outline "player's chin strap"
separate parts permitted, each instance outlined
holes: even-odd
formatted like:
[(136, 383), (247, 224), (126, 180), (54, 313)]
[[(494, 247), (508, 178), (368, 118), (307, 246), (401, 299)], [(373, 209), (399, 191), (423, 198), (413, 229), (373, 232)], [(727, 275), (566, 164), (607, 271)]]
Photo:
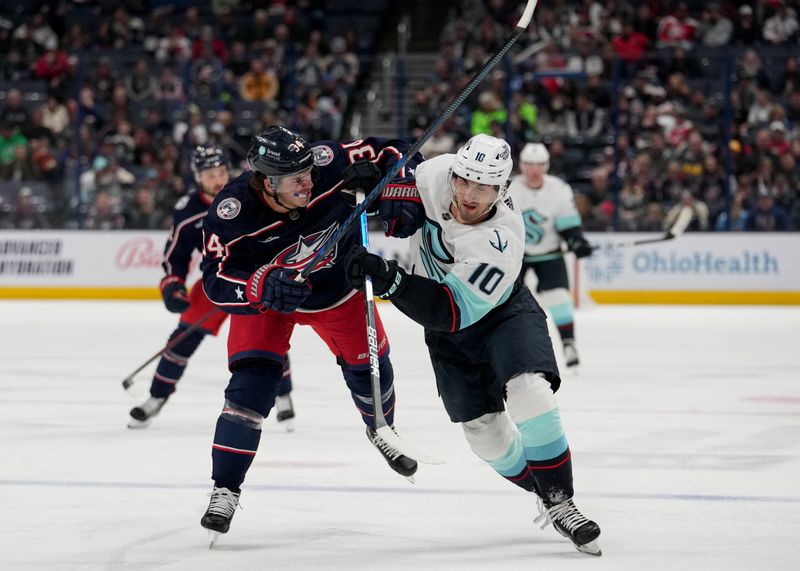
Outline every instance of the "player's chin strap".
[[(282, 203), (277, 192), (273, 190), (271, 191), (264, 188), (264, 194), (275, 202), (279, 206), (286, 209), (289, 216), (293, 221), (299, 218), (302, 208), (291, 207)], [(273, 177), (267, 177), (271, 189), (277, 187), (277, 180)]]

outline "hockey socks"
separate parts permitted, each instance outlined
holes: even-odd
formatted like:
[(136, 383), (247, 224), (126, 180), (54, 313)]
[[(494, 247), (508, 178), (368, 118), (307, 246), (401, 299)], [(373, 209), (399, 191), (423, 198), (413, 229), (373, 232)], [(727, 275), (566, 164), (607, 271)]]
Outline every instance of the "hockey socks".
[(260, 427), (257, 429), (250, 425), (233, 421), (226, 417), (227, 404), (217, 422), (212, 451), (212, 461), (213, 465), (212, 476), (216, 486), (226, 488), (234, 492), (239, 492), (247, 472), (254, 458), (259, 444), (261, 433)]
[[(203, 340), (205, 333), (201, 331), (197, 331), (188, 336), (175, 346), (164, 352), (159, 362), (151, 384), (150, 394), (157, 398), (166, 398), (175, 391), (176, 385), (183, 375), (189, 359)], [(170, 341), (183, 332), (187, 328), (181, 324), (170, 336)]]

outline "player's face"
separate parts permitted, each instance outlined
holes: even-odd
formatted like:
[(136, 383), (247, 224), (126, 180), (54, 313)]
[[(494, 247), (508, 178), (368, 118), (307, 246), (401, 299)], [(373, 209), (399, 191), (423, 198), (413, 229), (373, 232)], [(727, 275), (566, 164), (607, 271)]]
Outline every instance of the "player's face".
[(453, 180), (453, 205), (450, 210), (460, 224), (472, 224), (482, 221), (497, 198), (498, 190), (496, 186), (483, 184), (456, 176)]
[(528, 185), (534, 188), (539, 188), (542, 184), (544, 175), (547, 171), (547, 164), (543, 163), (521, 163), (521, 169)]
[(221, 165), (216, 167), (205, 169), (199, 172), (198, 181), (203, 192), (212, 196), (216, 196), (219, 192), (229, 181), (229, 172), (227, 166)]
[(275, 190), (279, 197), (282, 204), (291, 209), (296, 208), (301, 208), (307, 206), (311, 199), (314, 181), (313, 181), (312, 167), (301, 172), (286, 176), (281, 177)]

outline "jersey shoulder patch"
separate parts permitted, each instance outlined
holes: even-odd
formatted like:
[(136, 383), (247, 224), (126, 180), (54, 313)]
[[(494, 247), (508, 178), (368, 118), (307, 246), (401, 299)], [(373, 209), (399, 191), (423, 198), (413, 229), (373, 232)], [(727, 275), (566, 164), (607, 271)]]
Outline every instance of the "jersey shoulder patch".
[(219, 218), (226, 220), (230, 220), (236, 218), (242, 210), (241, 203), (237, 198), (229, 197), (221, 201), (216, 208), (216, 212)]
[(330, 146), (323, 144), (312, 147), (312, 151), (314, 160), (314, 164), (318, 167), (327, 166), (334, 160), (334, 154), (333, 150)]

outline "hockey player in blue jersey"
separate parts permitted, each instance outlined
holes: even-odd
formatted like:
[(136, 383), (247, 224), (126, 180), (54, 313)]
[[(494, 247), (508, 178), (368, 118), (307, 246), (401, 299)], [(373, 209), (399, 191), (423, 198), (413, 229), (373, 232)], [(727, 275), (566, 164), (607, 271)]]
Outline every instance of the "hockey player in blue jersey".
[(513, 162), (507, 142), (487, 135), (476, 135), (455, 154), (441, 155), (423, 163), (416, 170), (416, 184), (425, 209), (426, 222), (411, 239), (412, 273), (407, 273), (396, 264), (358, 247), (348, 259), (348, 276), (353, 287), (363, 288), (365, 275), (371, 275), (375, 294), (390, 301), (405, 314), (423, 326), (439, 393), (452, 422), (460, 422), (471, 449), (501, 476), (541, 498), (540, 519), (551, 523), (581, 551), (600, 556), (598, 525), (582, 515), (574, 504), (571, 457), (554, 394), (561, 382), (543, 311), (519, 279), (526, 236), (522, 216), (506, 193)]
[[(170, 340), (180, 335), (189, 327), (208, 315), (215, 308), (203, 291), (202, 284), (197, 283), (188, 294), (185, 282), (194, 252), (202, 250), (202, 223), (214, 198), (229, 180), (229, 166), (223, 150), (214, 146), (199, 146), (192, 152), (191, 167), (197, 188), (177, 201), (174, 209), (173, 224), (165, 248), (163, 266), (166, 276), (161, 280), (160, 287), (167, 311), (180, 314), (179, 324), (170, 336)], [(182, 377), (190, 357), (196, 350), (206, 335), (216, 335), (227, 317), (226, 313), (219, 311), (204, 320), (201, 327), (164, 353), (153, 376), (150, 389), (150, 397), (141, 405), (130, 410), (129, 428), (143, 428), (148, 426), (164, 405)], [(278, 420), (284, 422), (289, 431), (294, 413), (290, 395), (292, 384), (288, 356), (284, 364), (283, 379), (278, 392)]]
[[(352, 232), (345, 235), (304, 281), (296, 281), (300, 272), (353, 212), (342, 190), (361, 188), (371, 189), (409, 146), (402, 141), (367, 138), (346, 144), (331, 141), (307, 142), (303, 137), (280, 126), (270, 126), (254, 138), (247, 155), (252, 170), (231, 181), (216, 198), (204, 223), (204, 284), (207, 295), (221, 309), (231, 314), (228, 350), (231, 375), (213, 441), (212, 454), (214, 489), (201, 525), (214, 532), (226, 533), (238, 504), (241, 486), (258, 448), (262, 422), (272, 409), (281, 373), (282, 356), (286, 353), (295, 324), (308, 325), (329, 345), (366, 427), (367, 436), (393, 470), (409, 478), (416, 472), (417, 463), (386, 444), (375, 431), (365, 317), (365, 295), (349, 286), (344, 269), (345, 255), (358, 239)], [(380, 196), (378, 210), (389, 236), (408, 236), (418, 225), (424, 213), (409, 172), (404, 168)], [(395, 395), (388, 343), (380, 318), (376, 313), (382, 409), (388, 423), (394, 423)], [(413, 168), (422, 157), (414, 157), (408, 167)]]

